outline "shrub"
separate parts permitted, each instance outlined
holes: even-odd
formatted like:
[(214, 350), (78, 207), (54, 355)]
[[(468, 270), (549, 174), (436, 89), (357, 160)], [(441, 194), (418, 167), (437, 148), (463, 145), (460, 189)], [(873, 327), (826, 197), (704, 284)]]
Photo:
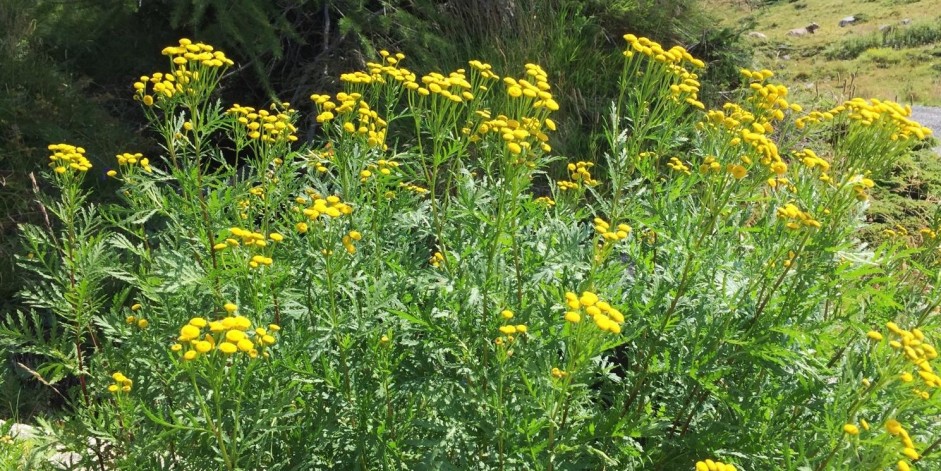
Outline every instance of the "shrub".
[(565, 179), (547, 182), (556, 100), (546, 70), (526, 63), (520, 76), (501, 75), (479, 60), (453, 72), (419, 75), (404, 67), (405, 55), (386, 53), (364, 71), (343, 75), (344, 92), (312, 95), (326, 142), (310, 147), (295, 142), (296, 113), (287, 102), (256, 108), (211, 99), (230, 60), (209, 46), (185, 40), (163, 51), (171, 60), (171, 71), (141, 77), (133, 88), (166, 154), (147, 157), (123, 148), (108, 175), (120, 181), (119, 205), (92, 206), (80, 184), (89, 172), (101, 172), (77, 145), (53, 144), (47, 178), (56, 190), (43, 204), (54, 224), (22, 227), (31, 255), (18, 262), (37, 276), (22, 294), (32, 308), (2, 330), (4, 344), (45, 358), (36, 373), (55, 388), (69, 376), (72, 414), (62, 430), (48, 430), (92, 468), (297, 469), (373, 467), (701, 469), (858, 469), (937, 462), (938, 424), (928, 412), (938, 406), (935, 347), (938, 227), (924, 228), (913, 247), (897, 236), (867, 253), (852, 243), (873, 184), (928, 131), (907, 117), (911, 111), (894, 103), (855, 99), (831, 109), (804, 112), (767, 71), (741, 71), (748, 88), (720, 109), (707, 109), (699, 99), (701, 62), (683, 49), (628, 35), (619, 96), (611, 108), (604, 161), (567, 161)]

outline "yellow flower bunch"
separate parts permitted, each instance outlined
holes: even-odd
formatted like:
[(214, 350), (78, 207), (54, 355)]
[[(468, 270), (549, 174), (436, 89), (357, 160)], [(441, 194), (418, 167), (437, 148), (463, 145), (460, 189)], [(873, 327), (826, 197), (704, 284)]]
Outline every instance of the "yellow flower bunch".
[(569, 373), (554, 366), (551, 370), (551, 374), (553, 378), (558, 379), (562, 379), (568, 376), (570, 374)]
[(136, 324), (138, 328), (143, 329), (147, 328), (149, 325), (149, 321), (143, 317), (139, 318), (133, 315), (125, 317), (125, 322), (130, 325), (134, 325)]
[(149, 159), (145, 157), (140, 153), (131, 154), (129, 153), (117, 154), (116, 156), (119, 166), (128, 166), (139, 165), (144, 171), (149, 173), (153, 171), (150, 166)]
[(552, 150), (548, 143), (549, 137), (543, 130), (544, 127), (551, 131), (556, 129), (555, 123), (549, 117), (542, 120), (525, 116), (519, 120), (510, 118), (502, 114), (493, 119), (489, 119), (489, 113), (482, 111), (478, 111), (478, 115), (486, 119), (477, 127), (478, 139), (490, 134), (499, 135), (506, 145), (511, 154), (518, 155), (536, 146), (546, 153)]
[[(910, 331), (902, 329), (893, 321), (886, 324), (889, 331), (898, 339), (889, 341), (891, 347), (904, 353), (906, 358), (917, 367), (917, 374), (928, 388), (941, 388), (941, 378), (934, 371), (930, 361), (938, 359), (938, 351), (927, 341), (923, 332), (916, 327)], [(920, 391), (925, 394), (918, 394), (927, 400), (928, 392)]]
[(367, 145), (385, 150), (389, 149), (385, 142), (387, 122), (378, 115), (363, 98), (362, 93), (354, 93), (338, 92), (334, 102), (329, 95), (312, 94), (310, 98), (316, 104), (319, 113), (316, 117), (317, 123), (327, 123), (339, 117), (342, 129), (347, 133), (365, 138)]
[(776, 209), (776, 215), (779, 220), (786, 221), (785, 224), (788, 229), (795, 230), (805, 227), (810, 227), (821, 228), (821, 223), (812, 217), (808, 212), (802, 211), (799, 207), (792, 203), (788, 203), (783, 206)]
[(108, 391), (114, 394), (122, 393), (129, 393), (132, 389), (133, 381), (120, 372), (116, 372), (111, 375), (111, 379), (115, 382), (108, 386)]
[[(903, 448), (901, 453), (911, 460), (917, 460), (919, 455), (909, 434), (899, 421), (895, 419), (888, 419), (885, 424), (886, 430), (890, 435), (899, 437)], [(907, 461), (898, 461), (898, 469), (909, 469)]]
[(355, 85), (360, 84), (369, 85), (375, 83), (388, 83), (385, 77), (389, 77), (398, 82), (412, 83), (416, 81), (416, 76), (415, 74), (400, 66), (401, 61), (405, 59), (405, 55), (401, 53), (392, 54), (385, 50), (381, 50), (380, 55), (382, 58), (382, 63), (368, 62), (365, 64), (370, 72), (357, 71), (350, 73), (343, 74), (339, 77), (341, 81)]
[(662, 46), (658, 43), (645, 37), (638, 37), (632, 34), (625, 34), (623, 37), (628, 43), (630, 47), (623, 54), (628, 57), (632, 57), (634, 51), (647, 56), (652, 59), (658, 62), (678, 65), (689, 64), (696, 68), (705, 68), (704, 62), (699, 59), (695, 58), (690, 54), (682, 46), (675, 46), (668, 50), (664, 50)]
[(734, 471), (737, 469), (734, 465), (725, 463), (718, 461), (714, 461), (710, 459), (705, 460), (696, 462), (695, 467), (695, 471)]
[(787, 101), (788, 89), (784, 85), (767, 83), (767, 80), (774, 75), (770, 70), (752, 71), (748, 69), (741, 69), (740, 72), (742, 76), (750, 81), (749, 88), (754, 92), (745, 100), (751, 103), (758, 109), (764, 111), (761, 118), (773, 121), (784, 121), (786, 111), (800, 112), (803, 108), (797, 104), (791, 104)]
[(330, 218), (338, 218), (342, 216), (352, 214), (353, 208), (340, 200), (338, 196), (331, 195), (325, 198), (318, 197), (314, 198), (310, 207), (303, 209), (303, 213), (309, 220), (314, 221), (323, 216)]
[(856, 199), (860, 201), (866, 201), (869, 197), (867, 190), (872, 189), (875, 185), (874, 181), (869, 178), (862, 175), (855, 175), (850, 181), (851, 186), (856, 195)]
[(194, 43), (188, 39), (184, 38), (179, 40), (179, 45), (166, 47), (161, 52), (161, 54), (170, 57), (174, 65), (181, 69), (187, 67), (195, 68), (194, 65), (198, 64), (204, 67), (217, 68), (234, 65), (234, 62), (227, 58), (223, 52), (214, 50), (213, 46), (202, 43)]
[(867, 126), (882, 122), (887, 123), (894, 128), (895, 132), (891, 136), (891, 140), (906, 140), (911, 138), (924, 139), (932, 134), (932, 130), (910, 119), (911, 109), (909, 105), (904, 106), (892, 101), (884, 101), (876, 99), (867, 100), (860, 98), (854, 98), (831, 110), (834, 114), (845, 113), (850, 119)]
[(135, 94), (134, 98), (149, 107), (154, 105), (156, 100), (169, 100), (178, 95), (191, 95), (212, 89), (219, 75), (217, 71), (234, 64), (223, 52), (215, 50), (212, 46), (202, 43), (193, 43), (190, 39), (179, 39), (179, 46), (170, 46), (163, 49), (162, 54), (170, 57), (173, 70), (169, 73), (158, 72), (148, 76), (141, 76), (139, 80), (134, 83)]
[(683, 102), (701, 110), (705, 109), (705, 105), (700, 101), (698, 96), (701, 86), (698, 75), (690, 70), (687, 66), (698, 69), (705, 68), (704, 62), (694, 57), (684, 48), (678, 45), (666, 50), (657, 42), (645, 37), (638, 37), (632, 34), (625, 34), (624, 38), (629, 46), (623, 53), (625, 57), (630, 58), (634, 56), (635, 52), (648, 57), (655, 64), (661, 64), (666, 72), (673, 76), (672, 83), (668, 85), (671, 97), (676, 103)]
[(575, 163), (570, 163), (566, 166), (570, 174), (570, 181), (577, 184), (583, 184), (587, 186), (595, 186), (599, 184), (599, 181), (593, 179), (589, 170), (595, 165), (591, 162), (579, 161)]
[[(266, 348), (276, 344), (276, 339), (273, 334), (281, 329), (277, 324), (270, 324), (267, 329), (259, 326), (253, 329), (251, 321), (246, 317), (239, 315), (231, 315), (217, 321), (209, 321), (201, 317), (195, 317), (189, 320), (187, 324), (181, 327), (177, 343), (171, 346), (171, 350), (175, 352), (182, 352), (186, 344), (186, 351), (182, 353), (182, 360), (191, 361), (202, 355), (217, 351), (226, 356), (240, 352), (244, 353), (251, 358), (255, 358), (261, 355), (267, 357)], [(226, 306), (227, 313), (234, 313), (235, 309), (230, 309), (229, 302)], [(232, 307), (237, 308), (233, 303)]]
[(467, 63), (471, 66), (472, 70), (476, 71), (480, 74), (482, 78), (492, 80), (499, 80), (500, 77), (492, 71), (492, 64), (484, 63), (478, 60), (472, 60)]
[(270, 105), (270, 110), (261, 110), (236, 104), (227, 110), (227, 114), (235, 116), (237, 121), (245, 130), (247, 136), (251, 139), (267, 143), (281, 142), (288, 141), (293, 142), (298, 139), (295, 134), (297, 130), (293, 123), (297, 111), (292, 109), (289, 103), (284, 102)]
[[(176, 95), (180, 93), (185, 93), (190, 89), (189, 87), (199, 76), (198, 72), (193, 72), (186, 70), (180, 70), (175, 73), (167, 73), (157, 72), (149, 76), (141, 76), (138, 81), (133, 84), (135, 92), (134, 99), (149, 107), (154, 105), (156, 100), (162, 101), (171, 99)], [(150, 91), (146, 90), (150, 85)]]
[(528, 327), (523, 324), (513, 324), (508, 322), (514, 317), (514, 313), (511, 310), (505, 309), (500, 314), (503, 324), (498, 329), (502, 336), (497, 338), (494, 342), (498, 345), (504, 345), (507, 343), (511, 343), (515, 340), (514, 336), (526, 334), (528, 331)]
[(429, 189), (410, 183), (402, 182), (399, 184), (400, 188), (401, 188), (411, 192), (419, 195), (423, 195), (429, 193)]
[(624, 317), (622, 313), (608, 303), (599, 299), (597, 295), (588, 291), (586, 291), (580, 296), (572, 292), (565, 292), (567, 310), (564, 316), (565, 320), (571, 323), (579, 323), (582, 319), (582, 314), (585, 314), (593, 320), (598, 329), (616, 334), (621, 332), (621, 325), (624, 321)]
[(526, 77), (517, 79), (510, 77), (506, 77), (502, 80), (506, 86), (507, 95), (511, 98), (517, 98), (530, 99), (529, 103), (532, 108), (537, 109), (544, 108), (550, 111), (556, 111), (560, 108), (558, 104), (554, 99), (551, 93), (551, 86), (548, 82), (548, 75), (538, 64), (525, 63)]
[(632, 228), (626, 224), (619, 224), (613, 231), (608, 222), (599, 217), (593, 219), (595, 232), (599, 234), (603, 239), (604, 243), (615, 242), (625, 239), (632, 232)]
[(362, 238), (362, 234), (356, 230), (350, 232), (342, 237), (341, 241), (345, 249), (349, 254), (353, 254), (357, 251), (353, 243), (355, 241), (360, 241)]
[(440, 252), (435, 252), (429, 260), (429, 262), (432, 266), (436, 268), (440, 267), (441, 263), (443, 263), (445, 259), (442, 253)]
[(465, 69), (457, 69), (446, 77), (442, 74), (437, 72), (432, 72), (422, 77), (421, 81), (424, 86), (416, 88), (412, 87), (406, 87), (415, 89), (420, 95), (425, 96), (439, 97), (446, 100), (456, 103), (461, 103), (475, 99), (473, 88), (465, 73)]
[(537, 197), (534, 201), (537, 204), (548, 208), (556, 205), (556, 202), (550, 197), (546, 196)]
[(681, 161), (676, 157), (671, 157), (667, 165), (669, 167), (674, 170), (678, 172), (684, 173), (687, 175), (691, 175), (690, 169)]
[(370, 163), (366, 168), (360, 172), (360, 176), (361, 182), (365, 182), (375, 175), (377, 173), (384, 176), (389, 176), (399, 167), (399, 163), (391, 160), (380, 159), (374, 163)]
[(47, 149), (54, 153), (49, 156), (50, 162), (49, 166), (58, 174), (63, 174), (70, 169), (80, 172), (86, 172), (93, 166), (85, 156), (85, 149), (68, 144), (50, 144)]

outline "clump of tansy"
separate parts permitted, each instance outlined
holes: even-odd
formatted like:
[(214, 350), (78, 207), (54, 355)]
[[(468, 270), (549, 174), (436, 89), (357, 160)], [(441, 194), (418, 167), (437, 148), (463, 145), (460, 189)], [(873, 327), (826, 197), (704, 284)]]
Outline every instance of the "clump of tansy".
[(108, 386), (108, 391), (115, 394), (120, 393), (129, 393), (132, 389), (133, 381), (120, 372), (114, 372), (111, 377), (113, 380), (115, 382)]
[(435, 252), (429, 260), (429, 262), (433, 267), (438, 268), (445, 260), (444, 255), (440, 252)]
[(734, 471), (737, 469), (734, 465), (726, 463), (720, 461), (716, 461), (709, 459), (704, 460), (696, 462), (695, 467), (695, 471)]
[(52, 144), (48, 146), (48, 150), (54, 153), (48, 157), (50, 161), (49, 165), (56, 174), (63, 174), (70, 170), (74, 170), (80, 172), (86, 172), (93, 166), (85, 156), (85, 148), (75, 146), (68, 144)]
[(345, 203), (337, 196), (333, 195), (324, 198), (313, 198), (312, 204), (309, 207), (302, 210), (303, 214), (311, 221), (315, 221), (322, 216), (327, 219), (334, 218), (338, 218), (342, 216), (352, 214), (353, 208), (349, 205)]
[[(909, 434), (899, 421), (895, 419), (888, 419), (885, 424), (886, 430), (890, 435), (899, 437), (900, 440), (903, 447), (901, 454), (912, 460), (916, 460), (920, 458), (919, 453), (915, 450), (915, 445)], [(906, 468), (907, 470), (908, 463), (899, 460), (899, 469)]]
[(564, 316), (566, 321), (575, 324), (580, 323), (584, 315), (588, 316), (600, 330), (617, 334), (621, 333), (621, 325), (624, 321), (624, 317), (620, 311), (613, 307), (608, 303), (599, 299), (595, 293), (586, 291), (580, 296), (572, 292), (566, 292), (566, 305), (568, 309)]
[[(934, 371), (931, 361), (938, 358), (938, 353), (934, 346), (929, 343), (924, 333), (919, 328), (914, 328), (909, 331), (901, 328), (894, 322), (888, 322), (886, 325), (894, 339), (889, 342), (890, 346), (904, 354), (905, 358), (916, 368), (914, 370), (927, 388), (936, 388), (941, 387), (941, 378)], [(931, 394), (916, 387), (915, 392), (921, 398), (928, 399)], [(903, 381), (908, 382), (909, 377), (913, 380), (915, 376), (909, 371), (902, 374)], [(873, 331), (868, 334), (869, 338), (873, 338), (873, 333), (878, 334), (878, 332)]]
[(246, 317), (239, 315), (232, 315), (238, 307), (231, 303), (226, 303), (225, 308), (230, 315), (218, 321), (210, 321), (201, 317), (194, 317), (185, 325), (181, 327), (177, 343), (170, 347), (173, 352), (182, 352), (182, 359), (187, 362), (206, 355), (218, 355), (227, 356), (241, 353), (253, 359), (259, 356), (268, 357), (266, 349), (276, 343), (275, 333), (281, 329), (277, 324), (271, 324), (266, 328), (260, 326), (253, 328), (252, 322)]
[(509, 322), (514, 316), (514, 313), (510, 310), (506, 309), (500, 312), (500, 316), (504, 323), (498, 328), (502, 336), (497, 338), (494, 342), (498, 345), (502, 345), (513, 342), (516, 336), (524, 334), (528, 332), (528, 327), (523, 324), (513, 324)]
[(362, 238), (362, 234), (359, 232), (354, 230), (343, 236), (341, 240), (343, 244), (345, 249), (349, 254), (353, 254), (356, 252), (356, 248), (353, 243), (355, 241), (360, 241)]
[(604, 242), (616, 242), (625, 239), (632, 232), (632, 228), (628, 225), (623, 223), (614, 228), (612, 228), (608, 222), (598, 217), (593, 219), (595, 231), (604, 239)]
[(129, 168), (127, 169), (134, 168), (135, 165), (139, 165), (144, 171), (150, 173), (152, 169), (148, 158), (143, 156), (141, 153), (124, 153), (116, 155), (119, 166)]

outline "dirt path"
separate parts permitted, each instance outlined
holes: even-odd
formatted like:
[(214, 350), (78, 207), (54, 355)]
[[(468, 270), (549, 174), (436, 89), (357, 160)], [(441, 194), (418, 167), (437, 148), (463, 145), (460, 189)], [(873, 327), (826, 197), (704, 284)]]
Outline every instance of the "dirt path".
[[(937, 107), (929, 107), (917, 105), (913, 105), (911, 118), (925, 126), (933, 130), (933, 136), (941, 142), (941, 108)], [(939, 146), (934, 149), (936, 153), (941, 154), (941, 143)]]

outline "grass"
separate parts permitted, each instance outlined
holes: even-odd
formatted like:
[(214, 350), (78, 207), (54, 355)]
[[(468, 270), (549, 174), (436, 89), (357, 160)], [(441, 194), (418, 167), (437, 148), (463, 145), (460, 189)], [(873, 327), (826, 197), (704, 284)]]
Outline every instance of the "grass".
[[(752, 21), (755, 25), (752, 30), (766, 35), (768, 40), (754, 39), (759, 65), (779, 72), (779, 77), (793, 86), (822, 97), (838, 100), (853, 96), (878, 97), (902, 102), (941, 106), (941, 81), (938, 71), (941, 66), (941, 15), (941, 0), (899, 1), (884, 0), (872, 1), (859, 0), (847, 1), (830, 0), (764, 3), (723, 0), (705, 0), (729, 24), (739, 24), (744, 21)], [(800, 37), (786, 36), (789, 30), (805, 26), (815, 21), (820, 27), (816, 34)], [(842, 28), (838, 26), (840, 19), (851, 15), (863, 18), (857, 24)], [(888, 33), (880, 32), (880, 26), (892, 25), (895, 29)], [(904, 19), (911, 19), (911, 24), (900, 24)]]

